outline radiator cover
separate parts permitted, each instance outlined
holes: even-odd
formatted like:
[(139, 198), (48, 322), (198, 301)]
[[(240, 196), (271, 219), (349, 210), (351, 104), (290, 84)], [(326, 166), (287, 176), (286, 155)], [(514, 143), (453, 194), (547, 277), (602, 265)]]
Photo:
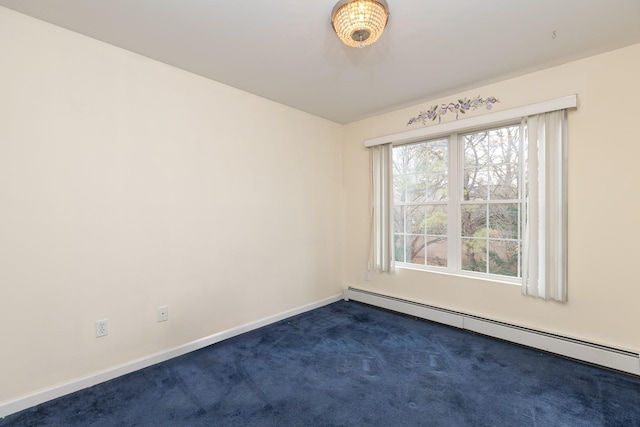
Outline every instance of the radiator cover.
[(447, 325), (500, 339), (600, 366), (640, 376), (640, 353), (615, 348), (523, 327), (424, 304), (350, 287), (344, 293), (344, 300), (352, 300)]

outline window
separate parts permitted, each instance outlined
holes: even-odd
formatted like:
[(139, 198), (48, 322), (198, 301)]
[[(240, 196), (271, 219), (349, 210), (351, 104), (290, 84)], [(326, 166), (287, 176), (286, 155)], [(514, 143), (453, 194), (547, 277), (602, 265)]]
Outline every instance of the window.
[(514, 124), (393, 147), (394, 243), (394, 260), (401, 265), (458, 273), (493, 275), (516, 280), (521, 277), (522, 229), (524, 198), (525, 150), (520, 123)]
[(521, 284), (524, 295), (566, 302), (568, 274), (567, 205), (567, 134), (568, 109), (577, 107), (577, 95), (572, 95), (538, 103), (398, 133), (366, 139), (363, 144), (370, 149), (370, 248), (367, 268), (392, 274), (396, 264), (433, 271), (437, 270), (486, 278), (497, 278)]

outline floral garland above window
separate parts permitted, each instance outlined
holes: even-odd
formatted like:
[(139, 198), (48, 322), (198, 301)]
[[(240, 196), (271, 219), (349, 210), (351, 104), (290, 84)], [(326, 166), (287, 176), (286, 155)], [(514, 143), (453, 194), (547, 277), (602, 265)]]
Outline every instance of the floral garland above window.
[(460, 113), (465, 115), (468, 110), (475, 110), (482, 106), (489, 110), (492, 108), (492, 104), (500, 102), (496, 97), (489, 97), (484, 99), (479, 96), (471, 100), (467, 98), (459, 99), (458, 102), (452, 102), (448, 104), (444, 104), (432, 106), (429, 110), (419, 112), (418, 116), (412, 118), (408, 121), (407, 126), (411, 125), (419, 121), (424, 125), (426, 125), (428, 120), (435, 121), (436, 117), (439, 123), (441, 122), (441, 118), (448, 112), (455, 113), (457, 120)]

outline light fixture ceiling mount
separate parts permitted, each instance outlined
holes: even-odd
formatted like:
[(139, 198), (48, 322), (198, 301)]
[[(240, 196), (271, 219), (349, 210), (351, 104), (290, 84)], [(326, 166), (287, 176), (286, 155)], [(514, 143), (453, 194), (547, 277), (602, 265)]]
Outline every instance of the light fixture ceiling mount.
[(340, 39), (347, 45), (353, 47), (363, 47), (372, 44), (378, 40), (387, 24), (389, 16), (388, 6), (385, 0), (341, 0), (335, 6), (332, 12), (332, 25), (334, 30)]

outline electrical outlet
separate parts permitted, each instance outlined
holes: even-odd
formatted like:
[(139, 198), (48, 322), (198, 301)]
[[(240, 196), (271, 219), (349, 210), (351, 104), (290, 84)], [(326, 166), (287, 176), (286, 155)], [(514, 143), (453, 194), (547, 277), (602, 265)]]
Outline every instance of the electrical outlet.
[(159, 305), (157, 314), (158, 320), (158, 322), (163, 322), (168, 320), (168, 306), (160, 306)]
[(369, 281), (369, 271), (365, 271), (364, 278), (365, 281)]
[(100, 337), (108, 335), (108, 319), (104, 319), (102, 320), (96, 321), (96, 337)]

